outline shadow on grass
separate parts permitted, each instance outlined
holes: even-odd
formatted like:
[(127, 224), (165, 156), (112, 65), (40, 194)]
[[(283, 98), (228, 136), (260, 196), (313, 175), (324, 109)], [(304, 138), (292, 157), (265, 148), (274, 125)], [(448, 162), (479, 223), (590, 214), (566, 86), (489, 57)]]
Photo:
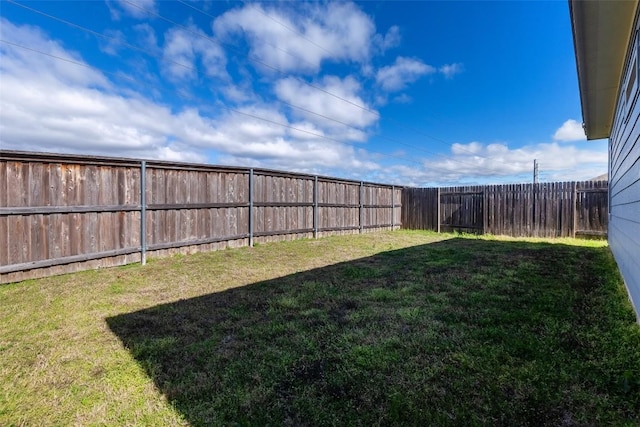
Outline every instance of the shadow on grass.
[(553, 244), (456, 239), (389, 252), (191, 299), (184, 300), (106, 319), (107, 323), (172, 404), (193, 425), (559, 425), (632, 424), (640, 415), (640, 334), (608, 248), (590, 248)]

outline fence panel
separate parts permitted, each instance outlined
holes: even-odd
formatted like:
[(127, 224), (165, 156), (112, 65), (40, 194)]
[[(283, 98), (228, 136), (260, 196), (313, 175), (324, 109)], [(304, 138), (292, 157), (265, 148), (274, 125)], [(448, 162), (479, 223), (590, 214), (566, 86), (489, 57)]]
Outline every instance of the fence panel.
[(408, 229), (414, 229), (438, 231), (439, 227), (438, 202), (439, 190), (435, 188), (404, 188), (401, 193), (401, 219), (402, 227)]
[(38, 153), (0, 151), (0, 183), (6, 190), (0, 192), (0, 283), (10, 281), (138, 261), (143, 244), (141, 229), (143, 209), (141, 191), (145, 181), (145, 249), (157, 254), (214, 249), (228, 245), (247, 245), (254, 237), (263, 241), (341, 233), (357, 233), (372, 229), (404, 227), (414, 229), (471, 231), (516, 236), (535, 236), (548, 237), (582, 235), (606, 236), (608, 213), (607, 182), (553, 183), (406, 189), (385, 185), (256, 169), (222, 167), (164, 162), (147, 162), (143, 181), (141, 161), (100, 157), (53, 155)]
[(16, 271), (47, 267), (53, 273), (62, 271), (57, 264), (67, 263), (88, 262), (94, 267), (102, 265), (101, 258), (126, 256), (138, 251), (139, 241), (139, 216), (136, 211), (139, 200), (129, 194), (128, 189), (139, 181), (139, 175), (130, 171), (131, 165), (123, 162), (96, 162), (83, 166), (58, 159), (44, 160), (26, 157), (22, 159), (0, 159), (0, 176), (4, 177), (1, 184), (6, 189), (0, 205), (0, 231), (2, 238), (0, 254), (0, 272), (7, 272), (6, 280), (11, 280)]
[(341, 233), (356, 233), (364, 230), (397, 227), (401, 218), (401, 187), (266, 170), (100, 157), (20, 152), (0, 150), (0, 253), (0, 283), (144, 260), (143, 253), (148, 252), (157, 256), (179, 252), (184, 253), (250, 244), (253, 240), (266, 241)]
[(566, 237), (585, 235), (606, 236), (608, 214), (607, 197), (608, 186), (606, 181), (594, 182), (564, 182), (535, 184), (516, 184), (435, 188), (406, 188), (402, 190), (402, 223), (404, 228), (452, 231), (478, 232), (519, 237)]
[(310, 237), (313, 232), (313, 196), (314, 176), (298, 176), (288, 175), (278, 176), (261, 173), (256, 173), (254, 177), (254, 186), (253, 201), (255, 226), (254, 235), (260, 237), (275, 236), (289, 234), (298, 234), (302, 237)]
[(163, 164), (158, 166), (149, 161), (146, 168), (146, 183), (145, 196), (146, 202), (147, 250), (152, 251), (165, 250), (188, 246), (209, 245), (223, 241), (234, 241), (248, 238), (248, 171), (193, 168), (170, 169)]
[(363, 229), (384, 228), (389, 228), (396, 225), (394, 223), (395, 220), (393, 211), (396, 205), (393, 198), (396, 191), (394, 187), (386, 187), (377, 185), (363, 184)]
[(331, 181), (322, 178), (318, 182), (318, 192), (319, 232), (358, 232), (360, 225), (360, 183), (351, 182)]
[(465, 186), (463, 187), (457, 187), (441, 189), (439, 201), (440, 205), (440, 231), (455, 231), (477, 233), (484, 233), (484, 197), (482, 188), (474, 186)]
[(598, 236), (606, 236), (608, 225), (608, 186), (606, 181), (601, 181), (597, 182), (585, 182), (577, 183), (576, 192), (576, 208), (575, 231), (575, 235)]

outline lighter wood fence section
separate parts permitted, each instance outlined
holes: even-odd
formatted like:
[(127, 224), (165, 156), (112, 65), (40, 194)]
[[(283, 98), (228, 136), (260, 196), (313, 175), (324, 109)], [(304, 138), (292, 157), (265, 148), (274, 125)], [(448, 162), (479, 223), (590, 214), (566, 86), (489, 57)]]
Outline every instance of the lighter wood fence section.
[(606, 237), (608, 213), (607, 181), (584, 182), (564, 182), (535, 184), (522, 184), (415, 189), (407, 188), (403, 190), (402, 221), (404, 228), (483, 233), (521, 237), (569, 237), (593, 235)]
[(312, 237), (314, 229), (313, 225), (314, 203), (313, 197), (314, 191), (314, 176), (304, 176), (286, 175), (278, 176), (271, 173), (256, 172), (254, 176), (254, 217), (255, 221), (254, 232), (257, 241), (264, 241), (281, 240), (285, 234), (293, 234), (297, 237)]
[(145, 250), (152, 256), (217, 249), (222, 247), (247, 245), (254, 241), (267, 241), (400, 228), (401, 187), (265, 170), (150, 161), (145, 162), (144, 180), (141, 173), (143, 163), (139, 160), (5, 151), (0, 151), (0, 283), (141, 261), (142, 187), (145, 183)]

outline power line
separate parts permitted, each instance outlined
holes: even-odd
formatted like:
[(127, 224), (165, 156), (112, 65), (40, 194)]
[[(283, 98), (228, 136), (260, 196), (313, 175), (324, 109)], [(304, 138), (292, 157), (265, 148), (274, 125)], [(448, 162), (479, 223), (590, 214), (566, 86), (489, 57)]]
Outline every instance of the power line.
[[(276, 67), (266, 63), (252, 55), (247, 55), (248, 59), (272, 70), (283, 76), (292, 77), (304, 84), (315, 89), (325, 93), (340, 100), (370, 113), (378, 117), (381, 115), (376, 111), (370, 109), (339, 96), (296, 76), (290, 75)], [(121, 0), (124, 2), (136, 8), (145, 12), (150, 15), (170, 23), (198, 37), (203, 38), (221, 47), (227, 46), (237, 53), (243, 54), (235, 46), (219, 42), (204, 34), (194, 31), (187, 27), (178, 23), (155, 12), (142, 7), (129, 0)]]
[[(335, 53), (316, 43), (297, 30), (281, 22), (265, 12), (259, 6), (255, 6), (252, 8), (259, 13), (305, 40), (311, 44), (323, 50), (333, 56), (338, 56)], [(368, 112), (376, 113), (380, 119), (386, 119), (397, 123), (400, 127), (422, 135), (428, 138), (441, 143), (447, 146), (451, 145), (449, 142), (433, 136), (413, 127), (410, 127), (395, 119), (388, 117), (383, 117), (378, 113), (368, 109), (364, 108)], [(463, 147), (459, 147), (460, 149), (476, 156), (488, 159), (488, 157), (479, 154), (466, 149)], [(208, 14), (200, 9), (186, 3), (182, 0), (177, 0), (180, 2), (202, 13)]]
[(92, 66), (88, 64), (76, 61), (66, 58), (48, 53), (26, 46), (9, 41), (8, 40), (0, 39), (0, 43), (1, 42), (36, 53), (53, 58), (54, 59), (62, 61), (94, 70), (106, 74), (111, 75), (131, 81), (135, 83), (139, 83), (138, 81), (132, 78), (122, 74), (99, 69), (99, 68)]
[[(276, 102), (286, 105), (292, 108), (297, 109), (340, 124), (351, 129), (361, 132), (365, 132), (366, 131), (336, 119), (324, 115), (290, 103), (280, 100), (276, 100)], [(445, 157), (444, 154), (431, 151), (424, 148), (409, 144), (397, 139), (382, 135), (379, 135), (379, 138), (420, 151), (436, 156)], [(451, 158), (447, 158), (448, 160), (465, 165), (482, 168), (483, 166), (462, 161), (458, 159)], [(485, 169), (490, 170), (486, 166)]]
[[(157, 58), (158, 55), (142, 48), (125, 42), (121, 39), (114, 37), (105, 35), (71, 22), (54, 16), (11, 0), (7, 0), (8, 2), (62, 23), (89, 33), (95, 36), (114, 41), (126, 47)], [(282, 126), (304, 133), (343, 144), (343, 142), (328, 136), (293, 127), (289, 125), (277, 122), (273, 122), (267, 119), (256, 116), (225, 106), (223, 108), (236, 113)], [(205, 35), (194, 31), (154, 12), (145, 9), (127, 0), (123, 0), (135, 7), (184, 29), (186, 31), (199, 37), (204, 38), (213, 43), (220, 45), (222, 44)], [(365, 130), (355, 127), (341, 121), (283, 101), (277, 101), (293, 108), (296, 108), (318, 116), (328, 120), (334, 121), (359, 132), (365, 132)], [(380, 118), (379, 113), (345, 99), (326, 90), (318, 87), (296, 77), (299, 80), (304, 84), (342, 100), (364, 110), (375, 114)], [(389, 141), (417, 150), (438, 156), (445, 156), (440, 153), (436, 153), (426, 149), (408, 144), (396, 139), (380, 135), (380, 137)], [(173, 64), (192, 70), (199, 75), (198, 69), (167, 58), (161, 58)], [(423, 164), (412, 160), (405, 159), (399, 156), (395, 156), (369, 149), (370, 152), (409, 161), (423, 166)], [(483, 166), (469, 163), (453, 158), (447, 159), (452, 162), (468, 165), (473, 167), (488, 168)], [(28, 49), (49, 56), (56, 57), (46, 53), (5, 41), (10, 44)], [(75, 63), (82, 66), (93, 68), (85, 64), (78, 63), (61, 58), (56, 58), (69, 62)], [(115, 75), (121, 78), (126, 78), (118, 73), (112, 73), (98, 69), (102, 72)], [(488, 158), (460, 147), (459, 148), (479, 157)], [(261, 61), (257, 61), (268, 67), (275, 69), (282, 74), (286, 74), (282, 71), (268, 65)], [(189, 93), (188, 99), (194, 99)], [(135, 79), (127, 78), (129, 80), (137, 82)], [(192, 9), (199, 10), (198, 8), (190, 6)], [(437, 170), (449, 172), (443, 169)], [(446, 144), (446, 141), (440, 141)]]
[[(54, 20), (89, 33), (95, 36), (110, 40), (113, 40), (128, 48), (144, 53), (150, 56), (156, 57), (156, 55), (143, 48), (124, 42), (121, 39), (103, 34), (82, 26), (60, 18), (11, 0), (6, 0), (7, 2)], [(54, 58), (90, 68), (96, 68), (86, 64), (69, 60), (21, 45), (19, 45), (2, 39), (3, 42)], [(326, 119), (335, 121), (347, 126), (347, 124), (300, 107), (289, 104), (283, 101), (277, 101), (292, 107), (301, 109), (307, 112), (321, 116)], [(197, 68), (176, 61), (168, 60), (169, 62), (194, 71), (199, 74)], [(324, 136), (300, 129), (292, 128), (298, 131), (305, 132), (315, 136), (329, 138)], [(237, 113), (252, 116), (250, 115), (225, 106), (226, 108)], [(119, 74), (105, 71), (98, 69), (98, 71), (119, 76)], [(335, 139), (330, 139), (336, 142), (343, 144), (343, 142)], [(349, 126), (359, 131), (365, 131), (351, 126)], [(193, 31), (189, 31), (196, 35), (201, 35)], [(274, 123), (284, 126), (290, 126), (279, 123)], [(137, 7), (138, 6), (132, 3), (131, 4)], [(197, 8), (189, 6), (197, 10)], [(129, 79), (135, 81), (136, 79)]]
[[(292, 53), (287, 50), (280, 47), (270, 42), (262, 41), (266, 44), (298, 60), (303, 61), (313, 66), (316, 65), (306, 59)], [(217, 16), (212, 15), (207, 12), (192, 5), (182, 0), (174, 0), (176, 1), (213, 19)]]
[[(297, 31), (296, 29), (292, 28), (281, 22), (265, 12), (260, 8), (254, 5), (254, 9), (259, 13), (276, 23), (297, 35), (311, 44), (328, 53), (331, 55), (335, 56), (334, 53), (317, 43), (307, 37), (301, 32)], [(182, 3), (184, 1), (178, 0)]]
[[(6, 0), (7, 2), (78, 29), (89, 33), (95, 36), (114, 41), (126, 47), (146, 54), (150, 56), (157, 57), (157, 55), (137, 46), (122, 41), (121, 39), (103, 34), (82, 26), (35, 9), (12, 0)], [(222, 47), (223, 44), (207, 36), (192, 30), (154, 12), (146, 9), (128, 0), (123, 0), (127, 3), (143, 11), (180, 27), (192, 34), (205, 39)], [(322, 88), (307, 82), (296, 76), (288, 75), (295, 78), (299, 81), (308, 86), (348, 103), (365, 111), (376, 115), (380, 119), (384, 119), (378, 112), (367, 108), (348, 100)], [(398, 123), (400, 127), (404, 128), (423, 135), (446, 145), (449, 145), (446, 141), (439, 139), (415, 129), (411, 128), (392, 118), (387, 119)], [(382, 137), (410, 148), (439, 156), (445, 155), (437, 153), (396, 140)], [(199, 74), (196, 68), (173, 60), (169, 58), (163, 58), (163, 60), (190, 70), (194, 71)], [(206, 12), (198, 8), (188, 4), (181, 0), (177, 0), (181, 3), (210, 17), (216, 18)], [(460, 150), (466, 151), (475, 156), (488, 159), (486, 156), (468, 150), (463, 147), (459, 147)], [(278, 69), (267, 64), (262, 61), (256, 61), (284, 75), (287, 75), (284, 71)], [(276, 20), (273, 20), (281, 25), (299, 35), (296, 31), (283, 24)], [(275, 46), (274, 47), (295, 57), (303, 60), (305, 60)], [(449, 159), (462, 164), (471, 165), (457, 159)], [(288, 104), (294, 108), (302, 109), (303, 108)], [(314, 114), (317, 114), (309, 110), (304, 110)], [(334, 120), (325, 116), (321, 116), (327, 119)], [(349, 126), (343, 123), (336, 120), (336, 122)], [(239, 51), (232, 46), (237, 53)], [(364, 130), (357, 129), (359, 132)], [(471, 166), (477, 167), (478, 165)]]
[[(129, 80), (137, 84), (142, 83), (135, 79), (116, 73), (103, 70), (97, 67), (44, 52), (40, 50), (2, 39), (0, 39), (0, 42), (4, 43), (29, 51), (43, 55), (51, 58), (87, 68), (106, 74)], [(348, 145), (339, 140), (309, 131), (252, 114), (244, 112), (222, 105), (219, 106), (229, 111), (235, 113), (280, 126), (288, 128), (295, 131), (305, 133), (323, 139), (339, 143), (341, 145)], [(420, 162), (391, 154), (385, 153), (370, 149), (367, 149), (368, 152), (388, 157), (399, 159), (406, 162), (414, 163), (423, 167), (424, 165)], [(448, 173), (452, 171), (431, 167), (430, 170)], [(143, 84), (158, 89), (153, 85), (142, 82)], [(192, 100), (196, 99), (191, 96), (188, 96)]]
[[(122, 39), (100, 33), (75, 23), (63, 19), (19, 3), (13, 0), (6, 0), (7, 2), (23, 8), (32, 12), (60, 22), (72, 27), (86, 32), (94, 36), (109, 40), (112, 40), (121, 45), (144, 54), (157, 58), (157, 54), (150, 52), (147, 50), (123, 41)], [(276, 101), (287, 106), (292, 107), (337, 123), (359, 132), (365, 132), (365, 130), (353, 126), (338, 120), (287, 102), (280, 100)], [(380, 138), (405, 146), (409, 148), (427, 153), (432, 155), (444, 157), (444, 154), (438, 153), (400, 141), (396, 139), (380, 135)], [(171, 63), (193, 71), (197, 74), (200, 74), (197, 68), (166, 58), (161, 58)], [(205, 14), (208, 16), (213, 17), (206, 12), (201, 10), (182, 1), (178, 0), (179, 2), (184, 4), (195, 10)], [(477, 165), (451, 158), (451, 161), (469, 166), (478, 167)], [(236, 111), (240, 114), (245, 114), (233, 109), (230, 110)], [(319, 136), (319, 134), (309, 133), (315, 136)], [(283, 126), (289, 125), (279, 124)], [(341, 142), (334, 139), (334, 141)]]
[[(13, 0), (3, 0), (9, 3), (15, 5), (45, 17), (86, 32), (93, 35), (107, 40), (111, 40), (121, 45), (133, 50), (144, 53), (150, 56), (156, 57), (157, 56), (147, 50), (126, 42), (119, 38), (103, 34), (77, 24), (52, 15), (17, 2)], [(164, 58), (166, 61), (185, 68), (197, 71), (194, 67), (189, 66), (167, 58)]]
[[(86, 68), (119, 78), (125, 79), (137, 84), (141, 83), (135, 79), (119, 73), (111, 72), (90, 65), (51, 54), (26, 46), (2, 39), (0, 39), (0, 42), (4, 43), (58, 60)], [(319, 138), (339, 143), (341, 145), (348, 145), (339, 140), (292, 126), (261, 117), (256, 115), (244, 112), (222, 105), (219, 106), (231, 112), (266, 122), (318, 137)], [(385, 153), (367, 148), (368, 152), (388, 157), (395, 158), (424, 167), (423, 163), (411, 159), (407, 159), (401, 156)], [(452, 173), (452, 171), (431, 166), (428, 170), (448, 174)], [(178, 91), (179, 95), (185, 99), (196, 100), (192, 95), (187, 97), (179, 94), (183, 91)], [(141, 82), (142, 84), (158, 89), (149, 83)]]

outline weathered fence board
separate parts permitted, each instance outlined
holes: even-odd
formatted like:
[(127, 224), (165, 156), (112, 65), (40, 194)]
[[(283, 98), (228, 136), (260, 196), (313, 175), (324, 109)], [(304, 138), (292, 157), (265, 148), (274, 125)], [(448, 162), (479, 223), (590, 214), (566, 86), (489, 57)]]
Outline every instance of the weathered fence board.
[(257, 237), (268, 237), (291, 233), (296, 234), (306, 234), (309, 238), (313, 232), (313, 196), (314, 176), (298, 176), (286, 175), (278, 176), (260, 172), (256, 172), (254, 176), (254, 191), (253, 195), (254, 217), (255, 222), (254, 233)]
[[(393, 186), (274, 171), (163, 162), (145, 162), (145, 250), (161, 254), (183, 251), (189, 252), (249, 244), (252, 240), (261, 241), (360, 232), (384, 228), (405, 228), (547, 237), (585, 235), (606, 235), (608, 214), (607, 182), (554, 183), (409, 189)], [(127, 159), (0, 151), (0, 264), (0, 282), (140, 261), (142, 247), (141, 161)]]
[(607, 234), (608, 216), (608, 181), (598, 181), (600, 182), (589, 183), (589, 186), (585, 186), (577, 182), (576, 195), (575, 234), (579, 235), (598, 235), (602, 236)]
[(533, 184), (518, 184), (456, 187), (442, 188), (404, 188), (402, 194), (402, 223), (404, 228), (484, 233), (524, 237), (569, 237), (584, 235), (606, 236), (608, 213), (607, 181), (564, 182)]
[(457, 187), (440, 190), (440, 227), (441, 231), (447, 231), (482, 232), (484, 225), (483, 191), (479, 191), (476, 187), (467, 186), (465, 187)]
[(439, 190), (435, 188), (407, 188), (402, 191), (401, 210), (401, 215), (403, 228), (412, 229), (423, 229), (439, 231), (438, 211), (439, 203), (437, 202), (439, 195)]
[[(401, 187), (266, 170), (113, 158), (6, 151), (0, 150), (0, 283), (139, 261), (144, 259), (142, 254), (150, 252), (154, 255), (217, 249), (221, 247), (247, 245), (254, 241), (266, 241), (344, 233), (356, 233), (372, 229), (396, 228), (400, 227)], [(141, 193), (143, 177), (145, 183), (144, 200)]]

